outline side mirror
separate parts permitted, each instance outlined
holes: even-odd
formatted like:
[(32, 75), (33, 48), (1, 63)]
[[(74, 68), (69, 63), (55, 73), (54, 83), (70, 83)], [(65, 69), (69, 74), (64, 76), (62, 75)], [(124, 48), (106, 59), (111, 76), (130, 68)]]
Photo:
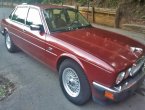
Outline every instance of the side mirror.
[(43, 25), (30, 25), (30, 29), (34, 31), (39, 31), (40, 35), (44, 35), (45, 32), (44, 29)]
[(30, 25), (30, 29), (32, 30), (36, 30), (40, 31), (40, 26), (36, 25)]

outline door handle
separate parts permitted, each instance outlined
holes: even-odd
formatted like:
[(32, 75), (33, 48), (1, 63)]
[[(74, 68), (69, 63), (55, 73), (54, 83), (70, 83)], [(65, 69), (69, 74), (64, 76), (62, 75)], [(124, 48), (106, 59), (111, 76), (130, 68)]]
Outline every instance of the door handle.
[(54, 49), (52, 47), (48, 47), (48, 51), (52, 51)]
[(24, 30), (23, 28), (23, 32), (26, 32), (25, 28)]

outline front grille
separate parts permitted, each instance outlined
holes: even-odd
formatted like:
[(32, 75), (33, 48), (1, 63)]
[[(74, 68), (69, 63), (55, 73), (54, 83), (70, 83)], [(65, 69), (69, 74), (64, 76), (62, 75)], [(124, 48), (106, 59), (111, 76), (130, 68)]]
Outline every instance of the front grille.
[(137, 60), (136, 63), (138, 64), (142, 62), (145, 62), (145, 56), (143, 56)]
[(143, 66), (144, 66), (145, 58), (144, 56), (140, 58), (140, 60), (139, 58), (135, 64), (133, 64), (130, 74), (130, 76), (134, 76), (135, 75), (141, 70), (142, 70)]

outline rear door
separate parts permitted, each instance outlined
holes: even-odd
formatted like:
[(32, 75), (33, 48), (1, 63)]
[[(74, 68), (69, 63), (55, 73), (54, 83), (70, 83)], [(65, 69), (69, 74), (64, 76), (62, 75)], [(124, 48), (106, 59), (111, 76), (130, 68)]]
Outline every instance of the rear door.
[(27, 16), (28, 11), (28, 7), (26, 6), (20, 6), (18, 7), (14, 10), (14, 11), (9, 17), (9, 19), (6, 19), (7, 23), (5, 24), (8, 26), (6, 26), (11, 37), (13, 41), (18, 47), (23, 48), (23, 39), (20, 37), (22, 37), (24, 33), (23, 30), (25, 26), (25, 20)]

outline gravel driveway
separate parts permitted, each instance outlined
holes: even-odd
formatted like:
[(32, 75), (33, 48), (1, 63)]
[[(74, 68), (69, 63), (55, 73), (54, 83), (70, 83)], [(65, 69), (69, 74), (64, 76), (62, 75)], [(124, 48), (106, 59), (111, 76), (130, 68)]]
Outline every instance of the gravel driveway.
[[(0, 75), (3, 75), (10, 79), (11, 81), (15, 83), (16, 87), (16, 89), (13, 94), (6, 99), (0, 102), (0, 110), (144, 110), (145, 108), (144, 106), (145, 102), (145, 96), (141, 95), (142, 94), (137, 93), (132, 97), (125, 101), (118, 104), (115, 104), (107, 106), (102, 106), (91, 101), (87, 104), (83, 106), (78, 106), (74, 105), (67, 100), (63, 94), (59, 85), (58, 75), (49, 69), (49, 68), (22, 52), (17, 53), (13, 54), (8, 53), (4, 45), (4, 39), (2, 35), (0, 35)], [(106, 27), (97, 25), (94, 25), (97, 27), (110, 30), (116, 32), (131, 36), (133, 38), (145, 44), (145, 35), (137, 33), (133, 33), (126, 31)], [(8, 15), (11, 11), (11, 9), (0, 8), (0, 19)], [(145, 84), (141, 87), (145, 88)]]

